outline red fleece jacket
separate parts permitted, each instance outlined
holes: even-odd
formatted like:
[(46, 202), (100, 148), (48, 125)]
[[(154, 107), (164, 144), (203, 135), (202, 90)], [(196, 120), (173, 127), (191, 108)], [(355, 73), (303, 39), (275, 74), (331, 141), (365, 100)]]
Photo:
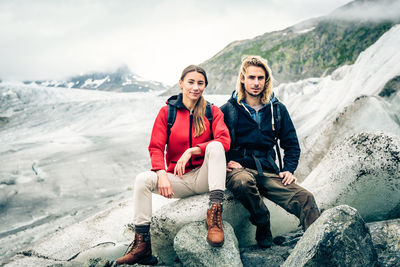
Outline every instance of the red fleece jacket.
[[(201, 155), (193, 155), (191, 161), (188, 162), (185, 169), (185, 173), (202, 165), (206, 148), (209, 142), (214, 141), (218, 141), (223, 145), (225, 152), (229, 150), (230, 144), (230, 138), (228, 129), (224, 122), (224, 115), (218, 107), (213, 105), (212, 110), (213, 115), (212, 128), (214, 139), (211, 139), (210, 124), (206, 116), (204, 119), (206, 126), (205, 132), (200, 136), (194, 138), (194, 132), (195, 134), (193, 119), (188, 109), (182, 108), (177, 108), (176, 120), (171, 128), (171, 133), (169, 139), (166, 156), (167, 172), (173, 173), (176, 163), (187, 148), (198, 146), (201, 150)], [(167, 132), (168, 104), (167, 106), (162, 107), (154, 123), (149, 147), (148, 147), (150, 154), (152, 167), (152, 171), (163, 169), (165, 169), (164, 152), (166, 144)], [(190, 129), (192, 138), (189, 141), (189, 128), (192, 119), (192, 129)], [(192, 168), (189, 167), (190, 163), (192, 163)]]

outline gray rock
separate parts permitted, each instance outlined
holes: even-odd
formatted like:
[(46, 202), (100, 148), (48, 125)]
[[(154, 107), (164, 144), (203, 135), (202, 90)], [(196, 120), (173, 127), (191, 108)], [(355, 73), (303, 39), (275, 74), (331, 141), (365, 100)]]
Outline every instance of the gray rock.
[[(209, 194), (202, 194), (179, 200), (164, 206), (153, 214), (151, 229), (152, 247), (154, 255), (161, 261), (167, 264), (172, 264), (177, 256), (173, 248), (173, 241), (176, 235), (181, 228), (190, 223), (198, 221), (204, 221), (206, 217), (206, 211), (208, 207), (209, 198)], [(245, 240), (250, 237), (254, 239), (255, 233), (249, 221), (249, 214), (245, 208), (238, 201), (234, 200), (232, 195), (229, 192), (225, 197), (223, 208), (223, 220), (227, 221), (233, 228), (240, 243), (242, 238), (243, 247), (251, 244), (252, 240)]]
[(174, 249), (183, 265), (184, 266), (243, 266), (240, 257), (237, 240), (232, 226), (228, 222), (223, 221), (225, 240), (222, 247), (213, 247), (208, 244), (207, 239), (207, 228), (204, 219), (203, 221), (193, 222), (182, 227), (174, 239)]
[(351, 136), (338, 145), (333, 148), (301, 185), (306, 188), (314, 194), (317, 204), (322, 210), (345, 204), (356, 208), (364, 219), (368, 222), (392, 219), (400, 217), (400, 136), (396, 135), (380, 133), (360, 133)]
[[(202, 194), (179, 200), (171, 203), (156, 211), (153, 215), (151, 227), (152, 243), (153, 253), (157, 256), (159, 260), (167, 264), (172, 264), (176, 258), (176, 254), (173, 249), (173, 239), (182, 227), (192, 222), (205, 220), (209, 199), (209, 194)], [(240, 247), (247, 247), (255, 244), (255, 227), (249, 221), (249, 213), (239, 201), (235, 200), (230, 192), (226, 191), (225, 199), (223, 209), (223, 220), (227, 221), (234, 229)], [(271, 214), (271, 228), (273, 235), (290, 232), (298, 227), (298, 219), (294, 216), (289, 214), (279, 206), (267, 200), (265, 200)]]
[(395, 220), (384, 221), (369, 223), (367, 225), (370, 231), (373, 241), (375, 249), (378, 255), (378, 261), (381, 266), (397, 266), (400, 262), (400, 218)]
[(85, 266), (86, 267), (111, 267), (113, 263), (109, 261), (105, 260), (101, 258), (96, 258), (94, 259), (90, 259)]
[[(327, 153), (336, 146), (342, 144), (344, 140), (353, 135), (363, 132), (377, 133), (381, 132), (388, 134), (400, 135), (400, 125), (397, 118), (400, 113), (396, 108), (400, 103), (400, 99), (392, 98), (390, 105), (387, 100), (371, 95), (365, 96), (363, 92), (358, 92), (354, 96), (355, 100), (339, 110), (342, 112), (333, 113), (330, 118), (321, 119), (319, 123), (315, 122), (313, 117), (302, 118), (305, 125), (313, 121), (317, 128), (299, 133), (299, 138), (301, 145), (302, 152), (296, 174), (300, 178), (306, 178), (318, 165)], [(297, 100), (301, 105), (298, 105), (296, 109), (291, 110), (294, 114), (300, 110), (304, 105), (317, 106), (321, 105), (314, 102), (303, 103), (303, 101)], [(302, 125), (297, 126), (295, 119), (294, 124), (301, 129)], [(319, 112), (315, 112), (315, 116), (319, 116)], [(291, 97), (297, 99), (297, 95)]]
[(272, 246), (271, 248), (265, 249), (260, 248), (257, 246), (253, 246), (247, 248), (241, 249), (241, 259), (244, 267), (263, 266), (274, 267), (278, 267), (282, 265), (287, 257), (289, 256), (291, 248), (289, 247)]
[(354, 266), (375, 266), (377, 262), (377, 257), (369, 231), (357, 210), (346, 205), (342, 205), (325, 211), (307, 230), (299, 241), (290, 255), (282, 266)]

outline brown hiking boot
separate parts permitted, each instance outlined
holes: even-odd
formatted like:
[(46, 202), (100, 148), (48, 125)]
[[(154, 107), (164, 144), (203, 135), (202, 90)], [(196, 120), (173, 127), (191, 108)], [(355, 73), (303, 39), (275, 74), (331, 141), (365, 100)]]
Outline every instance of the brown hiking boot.
[(208, 231), (207, 240), (210, 245), (216, 247), (222, 246), (224, 242), (224, 235), (222, 221), (222, 204), (220, 203), (213, 202), (211, 207), (207, 210), (207, 215), (206, 222), (208, 227)]
[(125, 256), (121, 257), (116, 260), (116, 265), (125, 264), (132, 265), (136, 263), (146, 265), (154, 265), (158, 262), (156, 258), (152, 256), (152, 253), (150, 237), (148, 237), (148, 240), (144, 241), (144, 235), (139, 234), (135, 233), (135, 238), (133, 242), (132, 248), (130, 250)]

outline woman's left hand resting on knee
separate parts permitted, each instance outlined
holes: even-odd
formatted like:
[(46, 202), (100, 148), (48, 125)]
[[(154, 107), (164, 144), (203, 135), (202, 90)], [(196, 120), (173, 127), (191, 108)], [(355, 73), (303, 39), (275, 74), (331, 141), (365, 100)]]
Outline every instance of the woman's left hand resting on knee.
[(185, 167), (187, 163), (193, 155), (197, 155), (201, 153), (201, 151), (200, 147), (195, 146), (197, 147), (188, 148), (182, 155), (177, 162), (177, 163), (174, 169), (174, 175), (179, 177), (182, 178), (182, 177), (185, 172)]

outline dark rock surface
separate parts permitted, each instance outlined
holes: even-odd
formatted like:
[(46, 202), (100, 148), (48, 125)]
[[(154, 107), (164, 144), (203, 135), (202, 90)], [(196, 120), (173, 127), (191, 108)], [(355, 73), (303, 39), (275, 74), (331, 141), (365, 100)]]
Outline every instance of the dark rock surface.
[(371, 234), (375, 249), (377, 253), (380, 266), (400, 266), (400, 219), (392, 220), (368, 223), (367, 226), (369, 229)]
[(241, 248), (241, 259), (244, 267), (257, 266), (262, 266), (277, 267), (282, 265), (287, 257), (290, 255), (291, 248), (286, 246), (277, 246), (275, 245), (270, 248), (264, 249), (257, 247), (259, 246), (254, 246), (246, 248)]
[(369, 266), (373, 266), (377, 265), (377, 255), (375, 251), (369, 231), (357, 210), (346, 205), (342, 205), (326, 211), (309, 227), (297, 244), (290, 255), (282, 266)]

